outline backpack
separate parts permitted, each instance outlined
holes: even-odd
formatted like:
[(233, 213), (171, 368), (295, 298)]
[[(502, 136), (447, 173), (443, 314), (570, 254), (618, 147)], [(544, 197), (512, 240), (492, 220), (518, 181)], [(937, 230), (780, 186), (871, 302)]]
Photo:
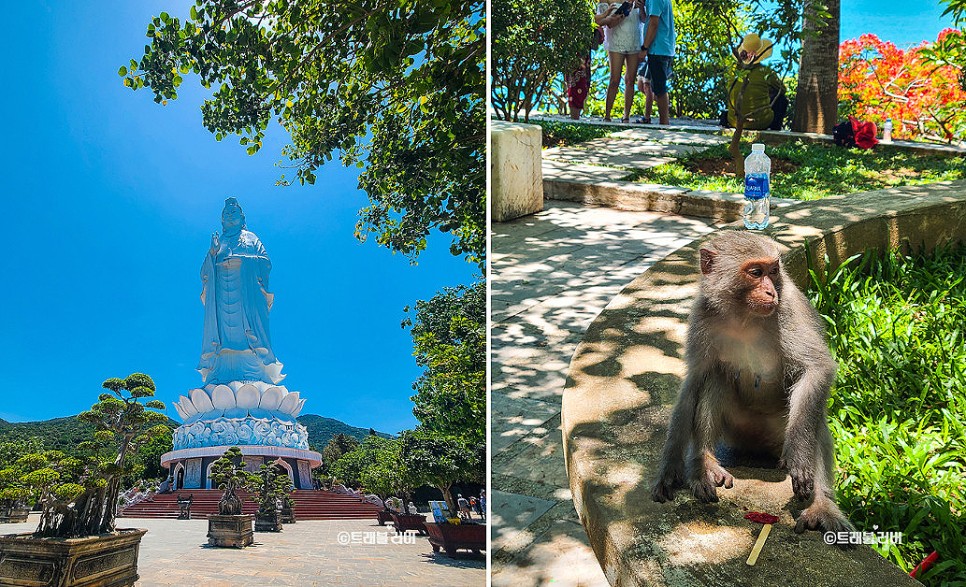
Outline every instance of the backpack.
[(864, 122), (860, 122), (853, 116), (849, 116), (849, 120), (840, 123), (833, 127), (833, 140), (836, 145), (848, 148), (857, 147), (864, 149), (872, 149), (878, 142), (876, 137), (877, 131), (875, 123), (870, 121)]
[(863, 149), (872, 149), (878, 144), (877, 133), (877, 129), (875, 123), (870, 121), (861, 122), (850, 115), (850, 120), (853, 130), (853, 139), (856, 146)]
[(834, 143), (839, 146), (843, 147), (850, 148), (855, 146), (854, 133), (853, 127), (851, 121), (844, 121), (833, 127), (832, 134)]

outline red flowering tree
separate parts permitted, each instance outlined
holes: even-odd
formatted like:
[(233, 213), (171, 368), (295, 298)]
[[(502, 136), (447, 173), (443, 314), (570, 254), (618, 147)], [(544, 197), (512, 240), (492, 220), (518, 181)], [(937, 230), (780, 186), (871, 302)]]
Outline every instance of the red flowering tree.
[(905, 51), (871, 33), (843, 42), (840, 47), (839, 98), (840, 116), (852, 114), (861, 120), (871, 120), (881, 128), (887, 118), (891, 118), (894, 124), (893, 137), (904, 139), (923, 139), (949, 142), (966, 140), (966, 92), (963, 68), (949, 51), (964, 45), (964, 33), (955, 29), (946, 29), (940, 32), (935, 43), (926, 42)]

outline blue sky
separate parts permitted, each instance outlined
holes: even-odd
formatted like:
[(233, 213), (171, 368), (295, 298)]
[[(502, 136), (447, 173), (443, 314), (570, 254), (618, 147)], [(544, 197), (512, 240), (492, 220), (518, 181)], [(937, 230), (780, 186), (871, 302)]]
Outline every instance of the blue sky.
[(475, 268), (449, 254), (446, 237), (434, 238), (416, 266), (372, 242), (361, 244), (352, 235), (357, 212), (368, 200), (356, 187), (356, 172), (333, 162), (322, 169), (315, 187), (275, 187), (285, 135), (275, 129), (259, 154), (249, 157), (234, 138), (218, 142), (201, 126), (201, 88), (189, 77), (178, 99), (163, 107), (154, 103), (149, 91), (134, 92), (122, 86), (117, 69), (142, 53), (148, 19), (164, 10), (183, 17), (190, 5), (187, 1), (79, 2), (25, 0), (5, 7), (6, 30), (0, 41), (6, 60), (0, 106), (6, 115), (2, 153), (3, 260), (0, 325), (6, 343), (4, 384), (0, 388), (0, 418), (15, 422), (74, 415), (94, 403), (104, 379), (141, 370), (153, 376), (165, 404), (202, 382), (196, 370), (203, 321), (199, 272), (212, 232), (220, 229), (220, 213), (225, 197), (236, 196), (245, 211), (249, 227), (264, 243), (274, 264), (271, 279), (276, 297), (271, 319), (274, 348), (288, 376), (282, 384), (308, 399), (304, 411), (391, 433), (416, 425), (411, 412), (411, 384), (420, 373), (413, 360), (410, 334), (400, 327), (403, 306), (432, 296), (439, 288), (471, 281)]
[(841, 0), (841, 40), (856, 38), (861, 34), (867, 32), (875, 33), (881, 39), (890, 41), (902, 48), (917, 45), (924, 40), (935, 41), (939, 31), (953, 25), (950, 16), (940, 17), (947, 6), (935, 0)]

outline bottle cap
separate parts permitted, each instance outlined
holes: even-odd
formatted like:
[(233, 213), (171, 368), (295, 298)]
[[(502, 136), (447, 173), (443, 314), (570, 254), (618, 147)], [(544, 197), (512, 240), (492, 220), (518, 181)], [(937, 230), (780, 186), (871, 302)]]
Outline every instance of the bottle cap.
[(764, 152), (765, 148), (765, 145), (761, 143), (754, 143), (752, 146), (752, 152)]

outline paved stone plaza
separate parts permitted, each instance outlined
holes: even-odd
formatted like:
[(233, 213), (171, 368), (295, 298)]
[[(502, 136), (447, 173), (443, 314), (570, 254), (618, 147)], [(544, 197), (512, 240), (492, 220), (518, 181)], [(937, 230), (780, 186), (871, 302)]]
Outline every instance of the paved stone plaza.
[(492, 227), (492, 439), (493, 585), (520, 587), (543, 585), (608, 585), (574, 509), (563, 457), (560, 427), (561, 399), (572, 354), (587, 327), (606, 305), (630, 281), (668, 253), (712, 230), (707, 220), (650, 212), (630, 212), (548, 200), (543, 212)]
[[(390, 542), (395, 534), (391, 527), (381, 527), (373, 520), (307, 521), (285, 526), (282, 533), (255, 533), (255, 546), (239, 550), (208, 547), (207, 542), (207, 520), (128, 519), (120, 518), (118, 527), (137, 527), (149, 529), (140, 546), (138, 587), (190, 586), (198, 587), (337, 586), (430, 585), (459, 587), (466, 586), (480, 587), (486, 584), (486, 561), (462, 550), (455, 559), (434, 553), (426, 537), (416, 535), (413, 544), (373, 544), (357, 543), (384, 534)], [(2, 533), (29, 532), (36, 528), (38, 514), (33, 513), (26, 524), (4, 524), (0, 529)], [(341, 537), (350, 544), (340, 545), (340, 532), (351, 533)]]

